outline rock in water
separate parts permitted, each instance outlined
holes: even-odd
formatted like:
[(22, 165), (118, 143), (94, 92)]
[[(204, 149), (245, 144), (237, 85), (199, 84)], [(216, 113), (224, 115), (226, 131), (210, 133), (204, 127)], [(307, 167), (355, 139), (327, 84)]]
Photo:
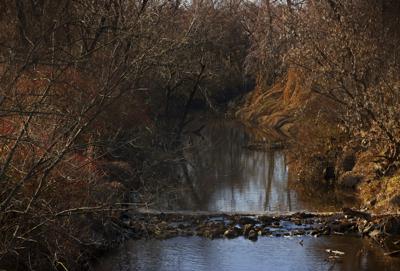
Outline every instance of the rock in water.
[(233, 238), (237, 237), (236, 232), (236, 231), (232, 229), (229, 229), (224, 232), (224, 236), (227, 238)]
[(273, 222), (274, 222), (274, 218), (270, 216), (264, 215), (262, 215), (258, 217), (258, 220), (263, 223), (269, 225)]
[(255, 218), (249, 217), (243, 216), (245, 217), (241, 217), (239, 220), (239, 223), (243, 225), (248, 224), (254, 225), (258, 223), (259, 223)]
[(253, 225), (251, 224), (246, 224), (244, 227), (243, 234), (244, 236), (248, 236), (251, 230), (253, 230)]
[(234, 232), (235, 230), (236, 235), (242, 235), (243, 233), (243, 228), (240, 224), (236, 224), (233, 228)]
[(249, 234), (248, 235), (248, 239), (254, 241), (256, 241), (258, 238), (258, 233), (254, 230), (250, 230)]

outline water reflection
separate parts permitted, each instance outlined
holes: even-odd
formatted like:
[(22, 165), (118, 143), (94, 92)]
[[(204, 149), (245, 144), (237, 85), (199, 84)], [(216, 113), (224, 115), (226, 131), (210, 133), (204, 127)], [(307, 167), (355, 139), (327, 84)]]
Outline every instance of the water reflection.
[[(264, 140), (263, 135), (246, 132), (245, 128), (236, 122), (216, 120), (207, 122), (205, 128), (201, 131), (201, 135), (190, 133), (187, 137), (185, 156), (187, 160), (187, 172), (190, 180), (183, 186), (175, 204), (162, 204), (158, 207), (163, 210), (168, 205), (174, 209), (210, 211), (252, 211), (256, 212), (261, 211), (279, 212), (308, 210), (313, 211), (321, 210), (321, 206), (307, 206), (307, 202), (301, 200), (295, 190), (288, 186), (288, 167), (285, 161), (285, 157), (283, 151), (254, 151), (244, 148), (251, 142)], [(332, 210), (336, 209), (331, 202), (325, 202), (324, 210)], [(198, 128), (194, 125), (193, 129)]]
[[(162, 241), (156, 240), (142, 240), (129, 242), (100, 262), (95, 270), (99, 271), (108, 270), (116, 271), (149, 270), (296, 270), (400, 270), (400, 260), (384, 257), (380, 248), (373, 246), (366, 240), (358, 238), (336, 236), (316, 238), (305, 236), (297, 238), (260, 238), (256, 243), (240, 238), (229, 240), (224, 239), (212, 240), (196, 237), (185, 238), (181, 237)], [(188, 135), (186, 158), (188, 162), (187, 172), (190, 180), (182, 187), (177, 200), (170, 207), (176, 209), (218, 211), (242, 211), (246, 212), (267, 211), (329, 210), (336, 207), (328, 201), (320, 200), (324, 203), (314, 204), (288, 186), (288, 170), (283, 152), (277, 151), (264, 152), (250, 151), (244, 147), (248, 142), (259, 139), (245, 132), (244, 128), (233, 122), (216, 122), (209, 123), (200, 136)], [(337, 262), (329, 261), (326, 249), (345, 251), (345, 256)], [(164, 201), (159, 207), (165, 209), (167, 205)], [(303, 246), (298, 242), (303, 239)]]
[[(133, 241), (129, 243), (112, 257), (102, 263), (98, 271), (109, 270), (119, 271), (148, 270), (266, 270), (341, 270), (345, 271), (362, 270), (400, 270), (400, 260), (393, 258), (385, 258), (379, 249), (369, 244), (367, 240), (337, 236), (339, 237), (319, 238), (308, 237), (296, 238), (260, 238), (256, 243), (240, 238), (232, 240), (221, 239), (213, 240), (195, 237), (187, 238), (182, 237), (161, 241), (156, 240), (144, 241)], [(346, 253), (341, 259), (335, 261), (329, 260), (326, 249), (340, 250)], [(303, 245), (298, 244), (303, 239)]]

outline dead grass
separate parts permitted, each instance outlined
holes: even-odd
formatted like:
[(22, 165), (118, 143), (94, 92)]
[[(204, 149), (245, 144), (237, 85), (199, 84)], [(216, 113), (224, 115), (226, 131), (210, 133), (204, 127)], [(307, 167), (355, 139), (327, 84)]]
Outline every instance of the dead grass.
[[(398, 212), (400, 209), (400, 175), (396, 174), (395, 176), (390, 177), (386, 177), (361, 184), (359, 188), (359, 197), (363, 200), (364, 204), (368, 207), (373, 211), (377, 213), (394, 212)], [(374, 202), (373, 206), (371, 206), (371, 202)]]
[(318, 184), (323, 186), (327, 184), (323, 177), (325, 169), (330, 166), (335, 167), (336, 172), (342, 172), (338, 167), (343, 156), (351, 152), (356, 156), (356, 163), (351, 173), (362, 177), (362, 182), (353, 193), (366, 205), (376, 200), (376, 206), (368, 206), (376, 212), (398, 211), (400, 207), (400, 173), (390, 177), (381, 178), (377, 175), (380, 165), (376, 158), (380, 155), (378, 150), (362, 148), (356, 138), (351, 138), (341, 126), (338, 117), (341, 113), (341, 109), (329, 99), (310, 91), (308, 87), (303, 84), (302, 75), (292, 69), (286, 76), (271, 87), (265, 89), (259, 85), (247, 98), (247, 103), (235, 114), (242, 120), (267, 130), (279, 130), (280, 135), (285, 135), (291, 144), (291, 148), (287, 155), (291, 172), (291, 180), (297, 180), (297, 184)]

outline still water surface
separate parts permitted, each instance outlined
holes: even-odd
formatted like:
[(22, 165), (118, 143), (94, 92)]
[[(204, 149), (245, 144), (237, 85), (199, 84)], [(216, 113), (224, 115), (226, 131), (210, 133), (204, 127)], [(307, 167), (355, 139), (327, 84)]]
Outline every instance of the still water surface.
[[(256, 130), (250, 131), (242, 125), (233, 121), (215, 120), (217, 121), (208, 121), (206, 126), (201, 130), (201, 134), (188, 133), (187, 138), (185, 155), (189, 177), (189, 181), (184, 185), (167, 200), (162, 202), (158, 208), (162, 209), (233, 212), (271, 212), (308, 211), (335, 211), (342, 207), (344, 199), (335, 194), (323, 194), (323, 197), (316, 195), (309, 196), (296, 192), (289, 184), (288, 178), (290, 167), (287, 162), (283, 151), (279, 150), (259, 151), (249, 150), (248, 146), (254, 143), (268, 140), (269, 135)], [(203, 124), (193, 125), (192, 130), (197, 130)]]
[[(338, 209), (342, 203), (336, 196), (317, 199), (303, 196), (290, 187), (288, 180), (288, 166), (282, 151), (252, 151), (243, 147), (252, 142), (263, 140), (265, 135), (247, 132), (242, 126), (234, 122), (220, 121), (207, 122), (201, 133), (188, 133), (185, 156), (188, 162), (188, 176), (190, 181), (168, 199), (159, 204), (160, 209), (215, 211), (269, 212), (306, 211), (330, 211)], [(223, 239), (213, 240), (197, 237), (181, 237), (165, 240), (150, 240), (130, 241), (102, 260), (96, 271), (111, 270), (115, 271), (142, 270), (350, 270), (400, 270), (400, 260), (384, 257), (382, 251), (367, 240), (354, 237), (323, 237), (317, 238), (304, 236), (291, 238), (277, 237), (266, 237), (254, 242), (241, 238), (230, 240)], [(325, 249), (344, 251), (345, 255), (337, 260), (328, 259), (329, 255)]]
[[(181, 237), (165, 240), (149, 240), (131, 241), (126, 244), (106, 261), (102, 263), (100, 270), (172, 270), (180, 270), (184, 271), (195, 270), (201, 271), (220, 270), (275, 270), (279, 271), (326, 270), (344, 270), (348, 271), (361, 270), (381, 271), (386, 270), (399, 270), (400, 262), (392, 259), (383, 257), (381, 250), (373, 246), (366, 240), (338, 236), (318, 238), (310, 237), (294, 238), (272, 237), (259, 238), (258, 242), (254, 242), (241, 238), (231, 240), (223, 239), (210, 240), (205, 238), (193, 237)], [(335, 261), (328, 259), (327, 249), (333, 249), (345, 252), (345, 256)], [(303, 245), (298, 244), (303, 239)]]

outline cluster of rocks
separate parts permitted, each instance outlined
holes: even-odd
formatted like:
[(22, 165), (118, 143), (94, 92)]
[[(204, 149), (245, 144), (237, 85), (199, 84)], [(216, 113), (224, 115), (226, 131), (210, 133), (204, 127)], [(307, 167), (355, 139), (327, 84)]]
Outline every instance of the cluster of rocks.
[(132, 213), (125, 217), (124, 222), (125, 227), (129, 228), (134, 238), (151, 238), (164, 239), (179, 236), (199, 236), (212, 239), (217, 238), (234, 238), (242, 236), (250, 240), (255, 241), (262, 236), (270, 236), (274, 237), (287, 236), (297, 236), (308, 235), (316, 237), (323, 235), (342, 235), (349, 234), (364, 237), (369, 237), (376, 241), (388, 251), (394, 252), (400, 249), (400, 216), (372, 216), (368, 214), (349, 209), (345, 209), (342, 213), (322, 214), (317, 214), (297, 213), (289, 215), (276, 216), (262, 215), (218, 214), (192, 214), (170, 213)]

